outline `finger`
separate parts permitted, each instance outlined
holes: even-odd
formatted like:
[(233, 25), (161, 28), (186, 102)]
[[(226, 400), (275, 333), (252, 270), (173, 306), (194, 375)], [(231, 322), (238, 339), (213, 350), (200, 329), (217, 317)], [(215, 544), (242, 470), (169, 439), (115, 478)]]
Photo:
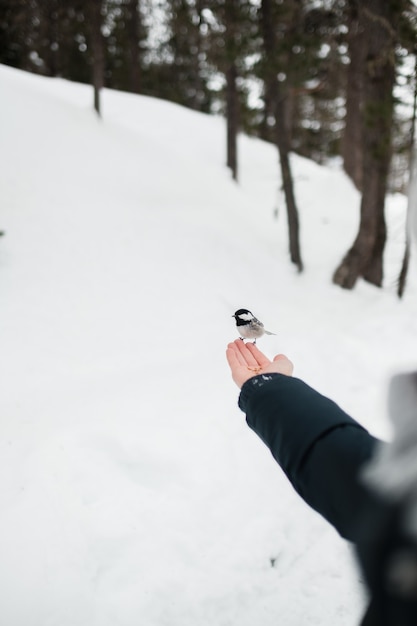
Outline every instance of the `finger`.
[(241, 366), (246, 366), (246, 363), (243, 357), (233, 344), (229, 344), (226, 351), (226, 357), (229, 365), (232, 371), (237, 368)]
[(283, 372), (287, 375), (292, 376), (294, 368), (293, 364), (286, 356), (282, 354), (279, 354), (274, 357), (273, 361), (276, 362), (280, 362), (280, 363), (283, 367)]
[(241, 342), (241, 340), (237, 340), (236, 342), (229, 343), (227, 348), (231, 350), (235, 353), (240, 364), (245, 365), (246, 365), (246, 362), (242, 354), (239, 349), (239, 345)]
[(256, 367), (259, 365), (256, 359), (252, 354), (248, 348), (248, 346), (253, 344), (247, 344), (242, 340), (236, 340), (235, 344), (240, 353), (244, 359), (246, 365), (252, 367)]
[(260, 351), (256, 345), (257, 344), (249, 343), (248, 342), (247, 346), (249, 350), (260, 366), (263, 367), (271, 363), (270, 359), (269, 359)]
[(239, 376), (239, 372), (241, 372), (243, 368), (239, 363), (238, 359), (238, 355), (237, 351), (232, 348), (228, 346), (226, 353), (226, 357), (231, 371), (232, 377), (234, 381), (240, 389), (244, 381), (245, 380), (240, 380)]
[(233, 341), (232, 348), (238, 356), (240, 364), (245, 366), (251, 365), (252, 367), (255, 363), (249, 351), (248, 351), (244, 341), (240, 339)]

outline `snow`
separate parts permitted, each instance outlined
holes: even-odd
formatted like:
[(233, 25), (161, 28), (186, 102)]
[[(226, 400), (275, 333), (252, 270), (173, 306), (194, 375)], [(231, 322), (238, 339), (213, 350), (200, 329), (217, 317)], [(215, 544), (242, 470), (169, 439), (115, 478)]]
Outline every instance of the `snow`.
[(225, 121), (154, 99), (104, 90), (102, 121), (93, 114), (91, 87), (27, 74), (2, 66), (0, 72), (2, 102), (0, 183), (2, 202), (0, 252), (1, 322), (0, 587), (1, 622), (10, 626), (260, 626), (357, 625), (366, 603), (364, 588), (350, 546), (297, 496), (261, 441), (249, 430), (237, 405), (238, 390), (231, 381), (224, 354), (227, 343), (237, 337), (232, 312), (247, 307), (277, 336), (261, 338), (259, 345), (270, 356), (282, 351), (295, 362), (295, 374), (335, 400), (379, 437), (391, 436), (385, 405), (387, 384), (392, 373), (415, 365), (414, 343), (408, 338), (417, 334), (416, 268), (412, 266), (407, 292), (400, 302), (394, 290), (403, 252), (405, 199), (395, 195), (387, 200), (388, 236), (385, 286), (381, 291), (361, 281), (352, 293), (331, 285), (331, 275), (354, 238), (358, 222), (359, 195), (341, 171), (293, 156), (305, 272), (299, 276), (289, 262), (285, 205), (280, 194), (276, 151), (271, 145), (243, 136), (239, 139), (240, 183), (235, 185), (224, 165)]

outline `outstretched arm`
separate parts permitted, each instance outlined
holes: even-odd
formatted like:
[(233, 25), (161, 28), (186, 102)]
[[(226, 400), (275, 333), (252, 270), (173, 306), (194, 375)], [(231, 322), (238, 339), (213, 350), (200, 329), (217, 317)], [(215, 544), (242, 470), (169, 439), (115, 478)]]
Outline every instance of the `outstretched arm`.
[(227, 357), (233, 379), (240, 388), (239, 405), (246, 415), (247, 423), (265, 443), (297, 491), (309, 505), (326, 518), (345, 538), (355, 541), (357, 535), (356, 522), (366, 506), (369, 496), (360, 479), (360, 470), (373, 454), (376, 441), (364, 428), (349, 416), (334, 402), (323, 396), (300, 380), (291, 376), (293, 368), (292, 364), (284, 355), (278, 355), (271, 361), (253, 344), (237, 340), (227, 346)]

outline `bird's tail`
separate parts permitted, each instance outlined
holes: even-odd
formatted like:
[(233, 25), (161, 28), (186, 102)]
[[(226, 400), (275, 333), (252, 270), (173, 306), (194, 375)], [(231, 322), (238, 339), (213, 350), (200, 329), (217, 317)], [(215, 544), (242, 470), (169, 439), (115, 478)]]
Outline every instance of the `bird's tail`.
[(269, 335), (273, 335), (276, 336), (276, 334), (269, 331), (265, 330), (265, 334)]

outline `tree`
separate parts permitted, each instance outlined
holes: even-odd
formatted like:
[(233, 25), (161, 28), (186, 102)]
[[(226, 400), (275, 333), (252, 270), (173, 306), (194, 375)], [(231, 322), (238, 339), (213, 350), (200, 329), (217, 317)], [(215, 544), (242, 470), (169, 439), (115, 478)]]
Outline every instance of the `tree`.
[(58, 0), (46, 0), (42, 3), (39, 3), (39, 9), (40, 17), (39, 22), (40, 26), (41, 44), (40, 56), (43, 58), (45, 66), (44, 72), (50, 76), (58, 76), (61, 72), (61, 58), (63, 47), (61, 44), (62, 24), (65, 10)]
[(36, 73), (44, 73), (45, 64), (42, 55), (41, 35), (40, 33), (42, 22), (41, 10), (37, 0), (28, 3), (23, 0), (0, 0), (0, 62), (28, 71)]
[(347, 7), (347, 21), (348, 33), (347, 37), (349, 61), (346, 80), (346, 94), (345, 98), (346, 104), (345, 127), (341, 148), (345, 171), (354, 183), (358, 190), (362, 190), (363, 163), (362, 140), (362, 122), (361, 118), (364, 75), (363, 69), (365, 61), (365, 45), (367, 34), (364, 30), (363, 24), (359, 22), (359, 8), (361, 0), (348, 0)]
[(226, 131), (226, 163), (232, 174), (233, 180), (238, 181), (238, 160), (237, 141), (239, 126), (239, 97), (237, 84), (238, 78), (238, 67), (239, 39), (242, 34), (242, 24), (239, 19), (240, 5), (240, 0), (213, 0), (207, 4), (213, 17), (210, 35), (210, 58), (216, 68), (225, 76), (225, 101)]
[(405, 245), (403, 259), (398, 279), (397, 292), (399, 299), (404, 295), (410, 259), (410, 235), (409, 231), (411, 218), (417, 209), (417, 149), (415, 141), (416, 133), (417, 101), (417, 57), (414, 58), (414, 92), (409, 151), (409, 166), (408, 203), (405, 239)]
[(214, 67), (213, 73), (219, 72), (224, 76), (225, 84), (223, 89), (227, 130), (226, 159), (234, 180), (238, 180), (238, 156), (237, 143), (238, 133), (241, 127), (243, 102), (246, 96), (243, 85), (247, 75), (248, 58), (253, 54), (258, 52), (258, 26), (256, 20), (256, 8), (250, 0), (210, 0), (206, 5), (206, 10), (210, 15), (209, 51), (208, 56), (209, 63)]
[(186, 0), (168, 0), (166, 5), (168, 15), (167, 20), (169, 35), (164, 46), (165, 58), (162, 62), (171, 78), (164, 86), (158, 85), (166, 91), (169, 98), (195, 110), (209, 112), (211, 103), (211, 97), (207, 82), (208, 78), (207, 61), (207, 35), (208, 27), (203, 18), (203, 3)]
[(102, 30), (102, 0), (88, 0), (88, 10), (90, 21), (90, 41), (92, 57), (92, 81), (94, 92), (94, 107), (98, 115), (101, 116), (101, 109), (100, 96), (101, 90), (104, 86), (105, 58), (104, 44)]
[[(268, 100), (273, 111), (275, 122), (275, 139), (279, 154), (282, 182), (287, 209), (291, 261), (295, 264), (300, 272), (303, 268), (299, 240), (299, 221), (289, 155), (290, 151), (291, 123), (289, 123), (290, 117), (290, 94), (291, 81), (288, 74), (291, 70), (291, 56), (294, 43), (295, 32), (300, 20), (301, 1), (297, 0), (288, 1), (284, 4), (276, 3), (272, 0), (262, 0), (260, 11), (264, 45), (265, 59), (264, 69), (265, 91), (268, 95)], [(281, 35), (285, 42), (284, 46), (278, 47), (276, 31), (281, 28)]]
[(363, 69), (363, 94), (361, 118), (362, 128), (361, 134), (363, 161), (362, 171), (363, 191), (360, 210), (360, 224), (358, 233), (352, 246), (333, 275), (334, 283), (351, 290), (359, 277), (377, 286), (381, 286), (383, 278), (383, 254), (386, 238), (386, 227), (384, 213), (385, 198), (391, 154), (393, 111), (393, 89), (395, 77), (395, 49), (398, 19), (404, 3), (402, 0), (369, 0), (359, 4), (358, 19), (358, 27), (366, 33)]
[(140, 44), (142, 28), (140, 6), (139, 0), (128, 0), (126, 8), (126, 25), (128, 37), (129, 73), (129, 83), (130, 91), (137, 93), (141, 93), (141, 51)]
[(142, 93), (144, 89), (143, 80), (143, 72), (145, 46), (144, 42), (147, 34), (142, 15), (143, 0), (106, 0), (103, 4), (104, 15), (103, 20), (106, 33), (106, 83), (110, 87), (136, 93)]
[(226, 67), (225, 71), (226, 85), (226, 109), (227, 131), (227, 165), (231, 170), (233, 179), (237, 181), (238, 175), (237, 146), (237, 140), (239, 125), (239, 101), (237, 85), (237, 78), (238, 76), (235, 44), (238, 36), (237, 31), (239, 27), (237, 7), (237, 0), (226, 0), (224, 9), (226, 32), (225, 30), (226, 50)]

